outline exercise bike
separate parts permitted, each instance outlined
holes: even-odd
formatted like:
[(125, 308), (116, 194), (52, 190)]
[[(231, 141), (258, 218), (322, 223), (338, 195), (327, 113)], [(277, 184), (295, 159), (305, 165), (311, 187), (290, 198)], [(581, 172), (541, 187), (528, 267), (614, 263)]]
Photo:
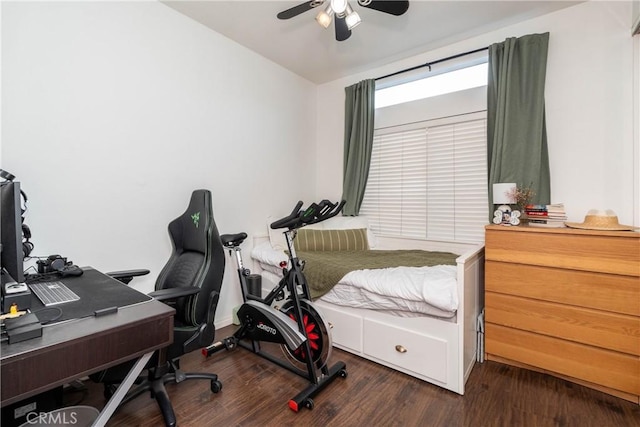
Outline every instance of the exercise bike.
[[(223, 244), (236, 259), (243, 301), (237, 313), (241, 326), (232, 336), (216, 342), (201, 351), (206, 358), (223, 349), (231, 350), (239, 346), (243, 347), (268, 360), (309, 380), (310, 384), (287, 403), (289, 408), (296, 412), (302, 407), (313, 409), (314, 405), (312, 398), (337, 377), (347, 378), (346, 363), (339, 361), (329, 368), (327, 364), (332, 348), (330, 328), (312, 304), (308, 285), (303, 273), (304, 262), (297, 258), (293, 243), (298, 228), (323, 221), (337, 215), (342, 209), (344, 201), (339, 204), (324, 200), (301, 210), (303, 202), (299, 200), (291, 214), (270, 224), (271, 229), (288, 228), (284, 233), (289, 251), (289, 261), (282, 263), (283, 277), (278, 284), (264, 299), (249, 293), (246, 280), (251, 271), (243, 266), (240, 245), (247, 237), (246, 233), (220, 235)], [(279, 343), (288, 363), (262, 350), (260, 342)], [(274, 302), (285, 300), (280, 307), (271, 306)]]

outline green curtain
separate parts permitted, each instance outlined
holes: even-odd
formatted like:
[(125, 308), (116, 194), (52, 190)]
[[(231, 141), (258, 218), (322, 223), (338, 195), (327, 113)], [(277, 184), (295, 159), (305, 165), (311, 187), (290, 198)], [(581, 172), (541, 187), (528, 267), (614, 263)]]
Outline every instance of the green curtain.
[(493, 213), (492, 198), (492, 183), (513, 182), (520, 188), (531, 188), (536, 194), (532, 203), (550, 204), (550, 177), (546, 131), (544, 93), (547, 60), (549, 33), (528, 35), (518, 38), (509, 38), (502, 42), (489, 46), (489, 64), (487, 118), (488, 181), (490, 221)]
[(345, 88), (345, 122), (344, 145), (343, 174), (343, 190), (342, 199), (346, 201), (342, 213), (346, 215), (357, 216), (363, 199), (369, 170), (372, 147), (374, 126), (375, 98), (375, 80), (369, 79)]

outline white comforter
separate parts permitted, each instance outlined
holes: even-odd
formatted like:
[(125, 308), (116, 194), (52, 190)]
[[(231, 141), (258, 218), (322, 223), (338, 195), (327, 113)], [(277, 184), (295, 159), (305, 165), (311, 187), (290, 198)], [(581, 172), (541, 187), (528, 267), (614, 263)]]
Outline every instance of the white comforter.
[(424, 302), (445, 311), (455, 311), (458, 306), (458, 299), (456, 281), (456, 266), (444, 265), (439, 265), (431, 267), (402, 267), (368, 270), (359, 270), (350, 272), (341, 279), (339, 283), (363, 289), (374, 294), (411, 301)]
[[(457, 289), (457, 266), (439, 265), (431, 267), (401, 267), (353, 271), (345, 275), (335, 287), (320, 299), (334, 304), (371, 309), (396, 311), (401, 315), (408, 313), (417, 313), (445, 317), (453, 317), (459, 305)], [(280, 262), (288, 259), (283, 251), (274, 249), (267, 241), (253, 248), (251, 255), (265, 271), (281, 276)]]

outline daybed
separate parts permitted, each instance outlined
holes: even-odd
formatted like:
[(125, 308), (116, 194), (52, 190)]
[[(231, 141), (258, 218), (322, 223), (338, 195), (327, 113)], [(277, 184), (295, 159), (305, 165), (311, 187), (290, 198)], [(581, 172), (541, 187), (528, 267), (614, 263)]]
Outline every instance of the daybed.
[[(365, 243), (374, 252), (381, 250), (420, 249), (426, 251), (443, 251), (455, 254), (449, 258), (453, 266), (421, 267), (404, 267), (397, 270), (412, 275), (435, 271), (436, 276), (451, 275), (452, 285), (446, 289), (442, 284), (444, 295), (437, 292), (434, 304), (421, 304), (415, 313), (415, 301), (390, 305), (366, 290), (358, 296), (356, 301), (345, 301), (346, 294), (354, 290), (353, 280), (348, 280), (352, 273), (347, 274), (329, 293), (325, 288), (316, 292), (323, 295), (312, 302), (331, 326), (331, 333), (334, 346), (457, 393), (464, 394), (464, 386), (478, 355), (480, 361), (482, 340), (477, 327), (483, 306), (484, 246), (480, 245), (419, 241), (376, 237), (367, 229), (366, 219), (359, 217), (337, 217), (297, 231), (301, 249), (337, 249), (339, 256), (346, 257), (351, 251), (334, 235), (329, 237), (327, 230), (348, 230), (359, 243), (363, 232)], [(263, 296), (276, 285), (281, 276), (279, 262), (286, 259), (286, 244), (280, 230), (269, 230), (269, 235), (259, 235), (254, 238), (254, 247), (251, 254), (255, 264), (254, 272), (262, 275)], [(297, 250), (298, 257), (306, 261), (305, 274), (314, 295), (314, 284), (307, 271), (312, 269), (311, 251)], [(396, 289), (401, 280), (395, 275), (397, 269), (386, 269), (379, 279), (394, 282), (390, 289)], [(311, 238), (302, 231), (313, 228), (325, 232), (312, 232)], [(360, 271), (356, 275), (383, 272), (383, 270)], [(324, 265), (320, 268), (330, 275), (331, 267)], [(408, 294), (404, 299), (415, 300)], [(364, 303), (366, 308), (358, 308)]]

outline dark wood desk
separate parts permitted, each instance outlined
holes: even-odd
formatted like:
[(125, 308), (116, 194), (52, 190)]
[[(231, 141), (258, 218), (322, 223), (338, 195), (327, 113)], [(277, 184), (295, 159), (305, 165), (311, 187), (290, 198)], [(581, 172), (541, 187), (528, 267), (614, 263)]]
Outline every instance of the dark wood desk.
[[(146, 362), (155, 350), (168, 346), (173, 340), (173, 318), (175, 310), (156, 300), (150, 300), (145, 302), (119, 308), (118, 312), (100, 317), (84, 317), (44, 327), (42, 337), (14, 344), (1, 343), (0, 352), (0, 401), (2, 407), (64, 384), (122, 362), (139, 358), (141, 362)], [(130, 383), (125, 387), (121, 387), (108, 403), (106, 417), (99, 418), (105, 423), (137, 375), (144, 367), (144, 363), (137, 363), (131, 373)]]

